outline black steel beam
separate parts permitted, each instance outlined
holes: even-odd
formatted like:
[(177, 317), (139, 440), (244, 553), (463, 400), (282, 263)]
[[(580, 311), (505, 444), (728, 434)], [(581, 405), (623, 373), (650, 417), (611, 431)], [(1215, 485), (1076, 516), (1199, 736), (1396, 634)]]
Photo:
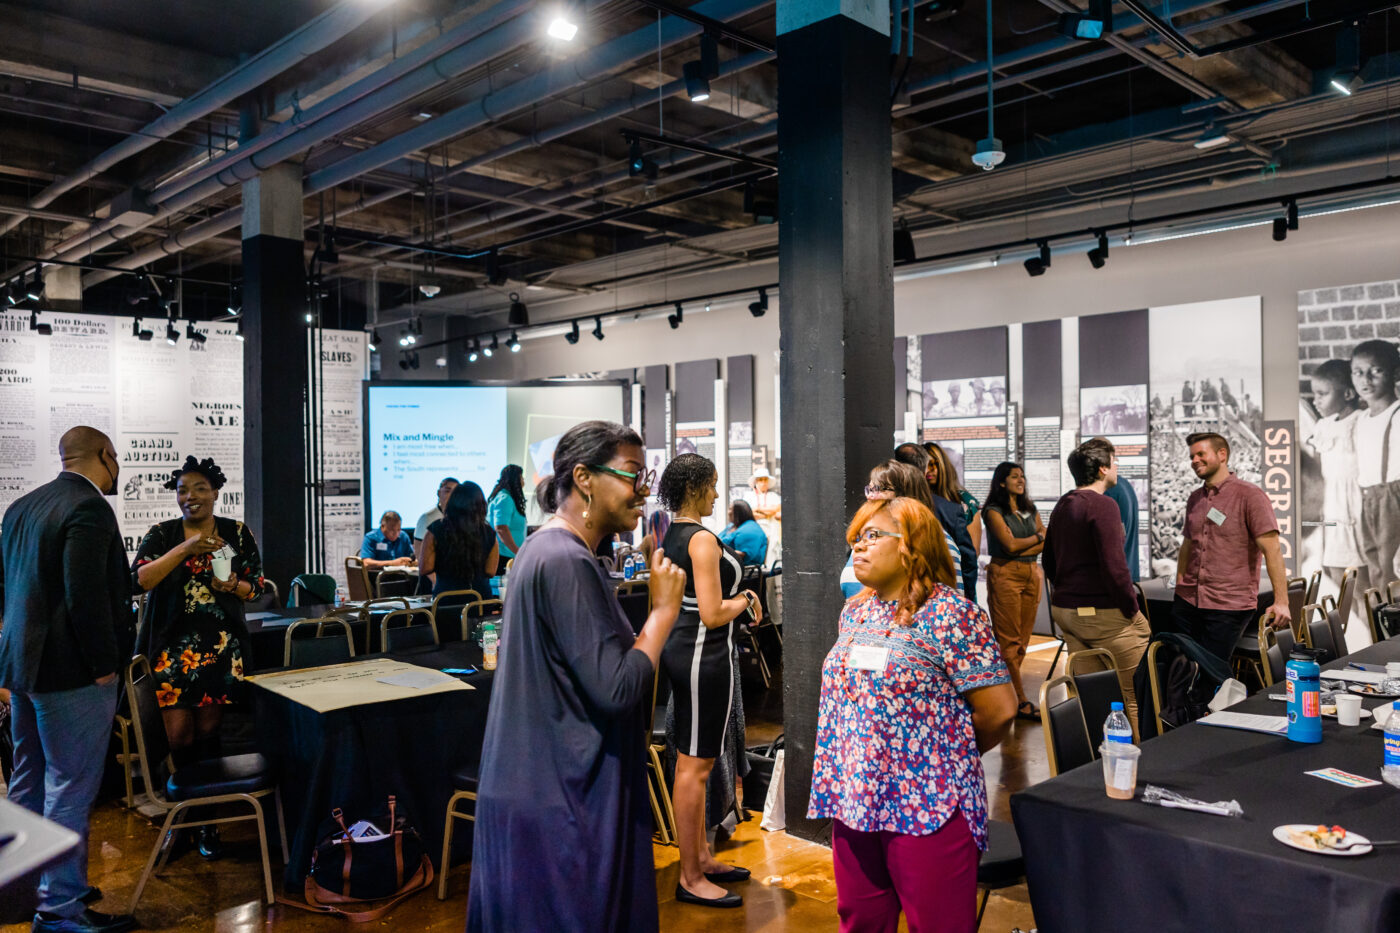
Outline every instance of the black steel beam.
[(777, 171), (777, 161), (749, 155), (733, 150), (722, 149), (680, 138), (628, 129), (623, 129), (620, 134), (629, 141), (636, 140), (653, 143), (660, 146), (687, 151), (751, 165)]
[(775, 51), (774, 46), (747, 33), (730, 26), (723, 22), (662, 0), (638, 0), (644, 5), (657, 10), (667, 15), (674, 16), (701, 26), (711, 33), (771, 54)]

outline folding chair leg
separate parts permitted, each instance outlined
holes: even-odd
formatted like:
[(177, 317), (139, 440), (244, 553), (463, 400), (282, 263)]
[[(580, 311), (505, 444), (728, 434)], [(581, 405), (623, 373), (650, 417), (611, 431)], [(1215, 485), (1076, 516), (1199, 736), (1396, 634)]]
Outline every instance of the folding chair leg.
[(661, 844), (669, 846), (670, 840), (664, 822), (664, 817), (661, 810), (656, 791), (653, 775), (648, 768), (648, 782), (649, 800), (652, 811), (657, 833), (660, 837)]
[(979, 929), (982, 921), (985, 909), (989, 899), (989, 891), (979, 887), (978, 894), (977, 929)]
[(666, 834), (673, 842), (676, 838), (676, 822), (670, 794), (666, 788), (664, 770), (655, 746), (648, 745), (648, 751), (650, 759), (652, 772), (657, 784), (657, 794), (665, 818)]
[(1055, 671), (1061, 656), (1065, 649), (1065, 642), (1063, 638), (1059, 638), (1059, 643), (1052, 661), (1051, 667), (1047, 675), (1047, 679), (1055, 676)]
[(451, 846), (454, 824), (454, 814), (455, 798), (448, 803), (443, 839), (443, 846), (441, 854), (437, 898), (441, 901), (446, 899), (446, 888)]
[(252, 807), (258, 832), (261, 863), (264, 879), (268, 905), (270, 906), (276, 902), (276, 896), (272, 877), (266, 829), (263, 810), (258, 800), (250, 796), (244, 797)]
[(127, 913), (134, 914), (141, 895), (149, 879), (157, 867), (158, 859), (163, 866), (162, 848), (167, 836), (175, 826), (175, 817), (183, 811), (183, 804), (178, 804), (168, 812), (150, 856), (134, 890), (129, 908)]
[(123, 726), (118, 729), (118, 735), (121, 745), (121, 758), (123, 766), (125, 795), (124, 804), (127, 809), (134, 809), (133, 764), (130, 749), (129, 727)]

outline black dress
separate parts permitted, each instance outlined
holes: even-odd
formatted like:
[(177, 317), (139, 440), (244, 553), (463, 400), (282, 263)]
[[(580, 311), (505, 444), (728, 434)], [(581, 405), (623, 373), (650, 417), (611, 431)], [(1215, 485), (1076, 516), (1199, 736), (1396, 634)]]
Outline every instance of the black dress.
[(548, 527), (529, 536), (516, 556), (504, 612), (504, 636), (489, 707), (481, 761), (467, 921), (468, 933), (521, 933), (525, 931), (657, 931), (658, 921), (650, 809), (645, 768), (654, 674), (650, 659), (633, 648), (635, 639), (610, 581), (584, 543), (568, 529)]
[[(210, 584), (213, 576), (211, 555), (198, 555), (178, 564), (149, 594), (136, 650), (149, 658), (157, 685), (157, 698), (161, 708), (189, 708), (233, 703), (243, 679), (244, 659), (248, 638), (244, 620), (244, 601), (232, 593), (216, 592)], [(251, 531), (242, 523), (229, 518), (215, 517), (215, 532), (236, 552), (232, 562), (234, 577), (253, 586), (252, 599), (262, 595), (266, 588), (258, 548)], [(137, 573), (140, 567), (155, 560), (186, 540), (182, 519), (178, 518), (154, 525), (144, 537), (133, 561), (132, 579), (136, 589), (140, 590)]]
[(734, 641), (737, 622), (733, 620), (721, 626), (707, 628), (700, 619), (692, 564), (688, 550), (691, 537), (698, 533), (714, 536), (720, 550), (719, 572), (722, 599), (737, 596), (742, 574), (742, 562), (738, 555), (703, 526), (687, 521), (675, 521), (669, 528), (662, 544), (664, 555), (686, 572), (686, 588), (679, 617), (663, 649), (661, 661), (672, 688), (675, 707), (675, 742), (679, 752), (696, 758), (716, 758), (722, 750), (725, 728), (729, 718), (735, 679)]
[(435, 565), (434, 572), (436, 580), (432, 591), (433, 595), (456, 590), (474, 590), (484, 598), (491, 598), (493, 593), (485, 562), (496, 539), (495, 532), (484, 523), (477, 528), (478, 546), (482, 564), (470, 575), (455, 576), (448, 572), (443, 565), (444, 535), (450, 533), (445, 528), (445, 520), (437, 520), (430, 524), (427, 530), (435, 537)]

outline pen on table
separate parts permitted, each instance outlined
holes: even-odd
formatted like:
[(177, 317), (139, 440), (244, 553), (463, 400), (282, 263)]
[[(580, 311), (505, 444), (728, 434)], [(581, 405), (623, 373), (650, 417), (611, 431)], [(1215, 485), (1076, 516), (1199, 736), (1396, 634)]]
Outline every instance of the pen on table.
[(1349, 662), (1348, 668), (1363, 671), (1370, 672), (1385, 673), (1385, 668), (1381, 665), (1370, 665), (1357, 662)]

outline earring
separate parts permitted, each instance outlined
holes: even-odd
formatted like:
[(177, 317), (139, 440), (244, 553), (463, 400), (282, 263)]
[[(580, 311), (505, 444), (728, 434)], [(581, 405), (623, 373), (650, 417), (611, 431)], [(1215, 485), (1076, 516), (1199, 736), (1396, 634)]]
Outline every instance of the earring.
[(584, 518), (586, 527), (591, 529), (593, 526), (589, 520), (589, 509), (591, 509), (591, 495), (586, 496), (586, 503), (585, 508), (582, 513), (582, 517)]

